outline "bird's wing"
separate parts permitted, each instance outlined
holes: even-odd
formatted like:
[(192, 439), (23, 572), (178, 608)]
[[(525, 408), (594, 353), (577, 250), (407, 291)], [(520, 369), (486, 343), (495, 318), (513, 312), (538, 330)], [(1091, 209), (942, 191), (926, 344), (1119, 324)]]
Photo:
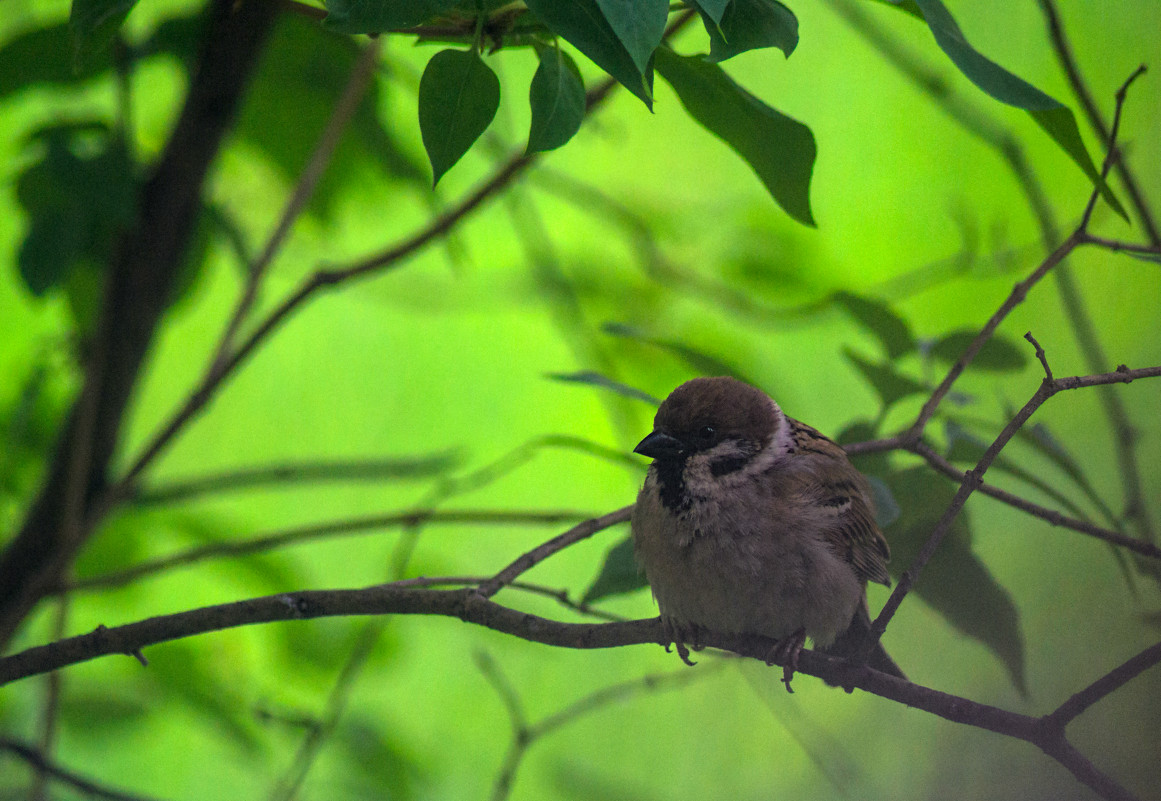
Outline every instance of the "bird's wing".
[(864, 478), (850, 462), (842, 448), (811, 427), (790, 419), (795, 451), (819, 461), (819, 469), (811, 471), (814, 478), (811, 493), (819, 507), (832, 518), (833, 524), (823, 529), (833, 550), (851, 564), (860, 579), (890, 586), (887, 564), (890, 558), (889, 547), (874, 518), (869, 489)]

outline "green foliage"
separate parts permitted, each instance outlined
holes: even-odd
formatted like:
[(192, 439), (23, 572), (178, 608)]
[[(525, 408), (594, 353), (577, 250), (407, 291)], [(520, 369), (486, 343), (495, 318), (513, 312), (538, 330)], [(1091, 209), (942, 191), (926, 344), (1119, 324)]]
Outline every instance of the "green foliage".
[(984, 91), (997, 100), (1026, 110), (1035, 121), (1092, 180), (1111, 207), (1127, 221), (1127, 213), (1100, 176), (1080, 137), (1073, 112), (1057, 101), (988, 59), (971, 46), (956, 22), (940, 0), (913, 0), (921, 11), (939, 46), (967, 78)]
[[(914, 591), (959, 631), (981, 642), (1004, 664), (1013, 683), (1022, 693), (1026, 692), (1024, 650), (1019, 612), (1010, 595), (994, 578), (985, 564), (973, 553), (971, 531), (967, 512), (961, 510), (945, 539), (915, 584)], [(879, 477), (887, 484), (899, 508), (899, 518), (885, 529), (892, 551), (891, 569), (894, 575), (912, 563), (955, 494), (955, 486), (923, 466), (898, 470)]]
[[(639, 16), (622, 4), (610, 3), (625, 10), (622, 33), (631, 34), (628, 47), (601, 11), (596, 0), (579, 0), (563, 3), (552, 0), (532, 0), (526, 5), (551, 32), (564, 38), (652, 109), (652, 69), (646, 60), (645, 66), (639, 66), (635, 58), (641, 55), (641, 40), (636, 31), (650, 28), (647, 7), (642, 9), (643, 14)], [(628, 24), (629, 19), (635, 20), (637, 24)]]
[(647, 73), (653, 52), (661, 42), (669, 12), (669, 0), (596, 0), (601, 13), (632, 60), (638, 71), (643, 75)]
[(582, 603), (589, 604), (613, 596), (635, 591), (648, 586), (644, 576), (636, 561), (631, 537), (626, 537), (608, 550), (597, 576), (593, 580), (582, 596)]
[[(1023, 370), (1028, 362), (1028, 357), (1025, 349), (1001, 336), (995, 335), (984, 343), (970, 364), (977, 369), (999, 372)], [(975, 338), (979, 332), (968, 330), (958, 330), (941, 337), (931, 347), (929, 352), (932, 357), (949, 364), (956, 362)]]
[(595, 371), (580, 371), (575, 373), (550, 373), (547, 377), (553, 380), (573, 383), (577, 383), (600, 387), (611, 391), (619, 395), (655, 405), (659, 402), (656, 398), (646, 393), (610, 378)]
[(424, 71), (419, 90), (419, 121), (424, 143), (433, 171), (433, 186), (458, 161), (490, 124), (499, 105), (500, 83), (494, 72), (486, 65), (475, 51), (444, 50), (432, 57)]
[(806, 225), (815, 225), (810, 206), (810, 182), (816, 154), (815, 138), (806, 126), (772, 108), (734, 82), (720, 67), (699, 57), (682, 57), (662, 47), (656, 53), (656, 69), (673, 86), (687, 112), (705, 128), (728, 144), (750, 165), (776, 201), (790, 216)]
[[(327, 21), (281, 14), (213, 171), (181, 283), (135, 387), (110, 477), (115, 480), (200, 377), (271, 220), (301, 174), (366, 43), (347, 34), (393, 29), (371, 83), (306, 211), (274, 263), (238, 338), (245, 337), (308, 275), (411, 241), (452, 198), (432, 194), (422, 144), (437, 182), (471, 148), (518, 153), (522, 113), (531, 111), (526, 154), (555, 150), (452, 232), (446, 247), (419, 248), (390, 276), (334, 291), (290, 316), (144, 476), (148, 488), (301, 458), (418, 452), (466, 444), (465, 464), (408, 463), (403, 474), (425, 481), (305, 481), (277, 488), (237, 483), (226, 493), (128, 505), (105, 522), (71, 567), (81, 581), (191, 549), (215, 549), (263, 534), (418, 507), (606, 510), (632, 502), (644, 463), (629, 450), (647, 431), (656, 399), (693, 374), (734, 375), (768, 389), (798, 417), (851, 443), (897, 432), (971, 340), (1013, 279), (990, 265), (1014, 251), (1029, 270), (1043, 239), (1007, 182), (950, 124), (868, 68), (826, 5), (752, 0), (698, 0), (696, 21), (660, 47), (661, 31), (688, 8), (607, 0), (513, 4), (495, 0), (329, 0)], [(56, 759), (71, 770), (146, 796), (200, 797), (208, 783), (264, 798), (336, 697), (345, 703), (303, 795), (483, 798), (510, 729), (500, 706), (462, 661), (480, 641), (495, 649), (532, 721), (546, 719), (588, 693), (678, 664), (659, 649), (553, 650), (450, 620), (400, 616), (364, 672), (342, 673), (363, 620), (259, 626), (147, 649), (148, 669), (123, 656), (65, 671)], [(82, 379), (108, 265), (178, 115), (206, 16), (128, 0), (76, 0), (66, 24), (64, 6), (12, 0), (0, 23), (0, 115), (9, 134), (9, 188), (0, 233), (9, 266), (0, 279), (0, 537), (11, 538), (34, 500)], [(1042, 706), (1064, 698), (1140, 648), (1139, 611), (1102, 545), (975, 495), (888, 631), (886, 644), (915, 681), (1011, 707), (988, 668), (994, 660)], [(711, 680), (659, 701), (646, 690), (621, 707), (604, 707), (586, 735), (545, 738), (525, 758), (511, 797), (670, 797), (817, 796), (832, 755), (769, 725), (771, 714), (837, 732), (854, 754), (866, 754), (895, 708), (799, 678), (791, 698), (772, 677), (768, 708), (732, 679)], [(124, 587), (73, 593), (65, 624), (68, 635), (175, 611), (308, 587), (361, 587), (401, 576), (488, 575), (561, 528), (530, 532), (511, 527), (416, 527), (168, 568)], [(1072, 392), (1040, 411), (987, 473), (988, 482), (1085, 521), (1128, 532), (1114, 452), (1099, 405)], [(973, 466), (1012, 411), (996, 398), (1027, 398), (1042, 374), (1019, 334), (1031, 322), (1059, 375), (1084, 369), (1050, 284), (978, 352), (929, 428), (927, 441), (961, 469)], [(967, 763), (946, 723), (909, 712), (895, 743), (908, 760), (870, 760), (842, 791), (853, 797), (928, 798), (959, 794), (1066, 797), (1075, 792), (997, 737)], [(1151, 254), (1103, 254), (1092, 247), (1074, 264), (1112, 363), (1155, 364), (1157, 275)], [(1028, 164), (1051, 164), (1061, 149), (1093, 176), (1070, 111), (974, 51), (941, 4), (889, 3), (929, 24), (943, 57), (989, 94), (1028, 110), (1053, 138), (1028, 128)], [(622, 527), (554, 556), (527, 579), (631, 618), (656, 615)], [(956, 487), (901, 453), (860, 456), (899, 575), (929, 535)], [(1132, 702), (1087, 713), (1091, 741), (1108, 743), (1094, 764), (1135, 763), (1151, 787), (1158, 767), (1117, 733), (1155, 728), (1148, 674)], [(1157, 496), (1153, 392), (1145, 381), (1117, 389), (1137, 433), (1146, 506)], [(907, 270), (960, 253), (947, 207), (991, 235), (999, 255), (980, 247), (922, 287), (896, 279)], [(44, 686), (34, 679), (0, 697), (0, 728), (26, 737), (38, 729)], [(1156, 194), (1155, 148), (1131, 93), (1124, 152), (1139, 168), (1145, 194)], [(1041, 173), (1045, 200), (1062, 225), (1076, 219), (1075, 174)], [(497, 600), (545, 618), (580, 619), (548, 598), (509, 588)], [(634, 94), (603, 106), (587, 130), (583, 70), (592, 90), (611, 77)], [(1088, 58), (1096, 100), (1107, 110), (1119, 59)], [(1028, 46), (1027, 20), (999, 10), (991, 40)], [(654, 68), (682, 101), (648, 116)], [(14, 648), (51, 640), (52, 599)], [(728, 180), (724, 140), (761, 179)], [(1104, 23), (1074, 30), (1079, 54), (1105, 40)], [(0, 794), (27, 796), (20, 766), (0, 778)], [(1038, 43), (1038, 78), (1053, 69), (1047, 43)], [(1153, 585), (1138, 580), (1133, 590), (1151, 605)], [(773, 109), (796, 108), (815, 131)], [(1135, 64), (1141, 44), (1116, 38)], [(924, 137), (895, 135), (914, 118)]]
[(843, 348), (843, 355), (858, 370), (871, 386), (879, 397), (884, 410), (907, 397), (927, 393), (926, 385), (902, 372), (889, 360), (876, 363), (865, 359), (849, 348)]
[(798, 44), (798, 20), (791, 10), (776, 0), (733, 0), (718, 20), (710, 16), (700, 4), (698, 9), (711, 42), (709, 60), (719, 62), (752, 49), (778, 47), (788, 59)]
[(881, 300), (859, 296), (847, 291), (839, 291), (832, 296), (833, 302), (843, 307), (846, 312), (880, 341), (884, 348), (889, 359), (894, 360), (916, 350), (916, 342), (906, 321)]
[(74, 53), (74, 62), (83, 64), (94, 56), (106, 50), (118, 33), (122, 24), (138, 0), (73, 0), (70, 12), (69, 27)]
[(538, 68), (532, 79), (529, 95), (529, 103), (531, 110), (531, 124), (526, 152), (549, 151), (566, 144), (580, 128), (585, 112), (585, 88), (579, 71), (570, 56), (558, 47), (545, 47), (540, 50)]
[(442, 15), (456, 6), (459, 0), (326, 0), (325, 5), (328, 13), (323, 23), (327, 27), (337, 32), (354, 34), (369, 33), (412, 27)]
[[(291, 15), (280, 18), (264, 51), (236, 127), (236, 134), (257, 150), (265, 160), (279, 172), (288, 184), (294, 181), (311, 154), (318, 136), (324, 129), (361, 51), (353, 39), (332, 34), (314, 23)], [(311, 212), (330, 215), (336, 197), (349, 183), (367, 175), (387, 175), (427, 193), (429, 183), (420, 155), (411, 153), (399, 143), (398, 136), (379, 114), (386, 87), (377, 81), (369, 87), (312, 198)], [(177, 30), (176, 39), (197, 31)]]
[(98, 270), (107, 262), (118, 234), (133, 220), (136, 208), (137, 181), (134, 167), (122, 142), (98, 122), (64, 124), (41, 129), (32, 136), (32, 143), (42, 151), (41, 158), (26, 169), (17, 180), (17, 196), (29, 217), (29, 226), (18, 256), (18, 270), (28, 290), (39, 296), (67, 283), (76, 270), (84, 264)]

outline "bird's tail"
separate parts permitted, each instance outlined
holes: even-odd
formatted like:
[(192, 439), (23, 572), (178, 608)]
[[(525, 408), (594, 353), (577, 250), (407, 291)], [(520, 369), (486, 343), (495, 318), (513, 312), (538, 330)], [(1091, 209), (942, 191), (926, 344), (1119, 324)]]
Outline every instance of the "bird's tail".
[[(848, 629), (836, 639), (834, 643), (822, 650), (831, 655), (841, 657), (852, 657), (861, 650), (871, 635), (871, 622), (865, 598), (857, 609)], [(906, 680), (906, 676), (885, 650), (880, 642), (876, 642), (874, 647), (867, 656), (866, 664), (879, 671)]]

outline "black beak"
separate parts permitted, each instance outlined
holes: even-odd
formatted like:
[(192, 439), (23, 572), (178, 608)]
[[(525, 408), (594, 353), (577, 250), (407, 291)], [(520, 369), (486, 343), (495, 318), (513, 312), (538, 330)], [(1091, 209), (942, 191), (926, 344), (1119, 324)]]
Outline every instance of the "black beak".
[(655, 459), (677, 456), (684, 448), (684, 444), (676, 438), (657, 431), (654, 431), (647, 436), (635, 447), (634, 452)]

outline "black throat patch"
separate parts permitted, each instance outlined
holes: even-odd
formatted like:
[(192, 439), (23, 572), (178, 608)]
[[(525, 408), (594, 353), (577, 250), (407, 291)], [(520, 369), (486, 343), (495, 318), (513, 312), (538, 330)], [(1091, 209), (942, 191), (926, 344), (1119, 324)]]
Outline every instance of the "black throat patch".
[(679, 514), (689, 510), (691, 506), (691, 500), (687, 491), (683, 475), (687, 459), (683, 456), (678, 458), (668, 459), (659, 459), (654, 461), (660, 493), (660, 499), (664, 507), (674, 514)]

